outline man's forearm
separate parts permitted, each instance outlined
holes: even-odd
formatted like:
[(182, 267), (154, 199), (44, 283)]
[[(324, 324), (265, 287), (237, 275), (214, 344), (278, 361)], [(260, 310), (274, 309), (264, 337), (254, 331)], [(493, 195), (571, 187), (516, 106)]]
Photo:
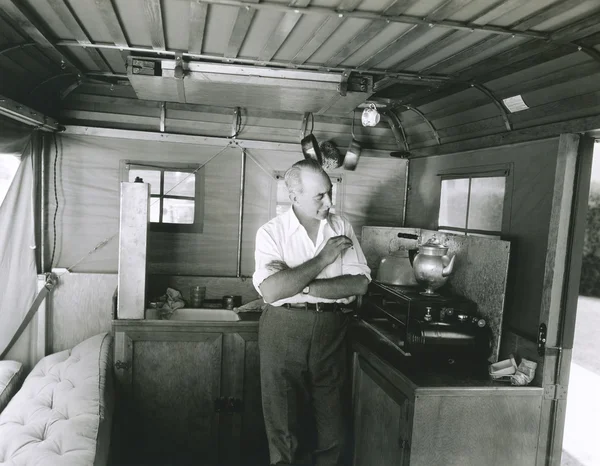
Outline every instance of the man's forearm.
[(330, 299), (335, 299), (344, 298), (355, 295), (362, 295), (366, 293), (368, 285), (368, 279), (363, 275), (343, 275), (341, 276), (324, 279), (315, 279), (309, 283), (311, 296), (320, 297)]
[(274, 302), (297, 294), (303, 290), (308, 284), (312, 282), (325, 266), (321, 258), (318, 256), (296, 267), (282, 270), (270, 276), (263, 281), (260, 288), (264, 300), (268, 303)]

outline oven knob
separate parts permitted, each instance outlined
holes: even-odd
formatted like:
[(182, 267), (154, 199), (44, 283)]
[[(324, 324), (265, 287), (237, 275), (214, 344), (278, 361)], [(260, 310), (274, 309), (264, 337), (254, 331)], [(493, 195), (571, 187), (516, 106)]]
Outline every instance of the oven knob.
[(426, 307), (426, 313), (424, 317), (424, 320), (428, 322), (432, 321), (433, 317), (431, 314), (431, 307)]
[(477, 319), (477, 323), (478, 327), (482, 327), (481, 328), (485, 327), (486, 323), (487, 322), (483, 319), (479, 319), (478, 321)]

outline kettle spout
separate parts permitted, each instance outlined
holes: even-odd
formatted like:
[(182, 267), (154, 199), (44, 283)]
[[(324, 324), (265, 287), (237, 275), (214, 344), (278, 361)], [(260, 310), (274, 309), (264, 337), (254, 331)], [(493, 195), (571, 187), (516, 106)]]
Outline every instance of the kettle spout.
[[(453, 269), (455, 261), (456, 255), (452, 256), (448, 264), (443, 268), (442, 272), (442, 276), (445, 277), (449, 276), (453, 271)], [(447, 256), (445, 256), (444, 259), (447, 259)]]

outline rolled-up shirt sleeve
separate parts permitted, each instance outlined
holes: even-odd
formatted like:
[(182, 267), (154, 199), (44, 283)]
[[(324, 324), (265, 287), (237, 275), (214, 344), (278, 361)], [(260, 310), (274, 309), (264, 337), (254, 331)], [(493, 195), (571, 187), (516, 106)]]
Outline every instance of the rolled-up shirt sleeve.
[(266, 266), (273, 261), (281, 261), (283, 260), (281, 252), (274, 239), (262, 226), (258, 231), (256, 236), (255, 255), (255, 271), (253, 275), (253, 284), (258, 293), (262, 296), (260, 286), (265, 279), (277, 272), (277, 270)]
[(366, 258), (350, 223), (346, 221), (344, 223), (345, 235), (351, 239), (354, 245), (352, 248), (346, 249), (342, 255), (342, 275), (365, 275), (370, 283), (371, 279), (371, 271), (367, 264)]

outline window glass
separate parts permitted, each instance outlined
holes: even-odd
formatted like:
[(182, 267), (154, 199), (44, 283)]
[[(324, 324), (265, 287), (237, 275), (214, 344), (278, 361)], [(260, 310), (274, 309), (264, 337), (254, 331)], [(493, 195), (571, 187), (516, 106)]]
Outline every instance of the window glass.
[(469, 178), (464, 179), (454, 179), (442, 180), (441, 187), (441, 192), (439, 218), (439, 225), (443, 226), (459, 228), (466, 228), (467, 210), (469, 190)]
[(0, 154), (0, 205), (1, 205), (7, 193), (20, 164), (20, 159), (12, 155), (4, 155)]
[(194, 197), (195, 193), (195, 174), (192, 172), (164, 171), (164, 195)]
[(160, 170), (150, 170), (130, 169), (128, 178), (129, 182), (134, 182), (137, 176), (138, 177), (142, 178), (145, 183), (149, 183), (151, 186), (151, 194), (160, 194)]
[(160, 198), (152, 198), (150, 201), (150, 221), (156, 223), (160, 221), (159, 213), (160, 215)]
[(472, 178), (471, 183), (471, 193), (468, 218), (468, 229), (491, 231), (501, 231), (502, 227), (502, 219), (506, 180), (505, 177), (485, 177), (483, 178)]
[(163, 223), (192, 224), (194, 223), (194, 200), (189, 200), (165, 198), (163, 200)]

